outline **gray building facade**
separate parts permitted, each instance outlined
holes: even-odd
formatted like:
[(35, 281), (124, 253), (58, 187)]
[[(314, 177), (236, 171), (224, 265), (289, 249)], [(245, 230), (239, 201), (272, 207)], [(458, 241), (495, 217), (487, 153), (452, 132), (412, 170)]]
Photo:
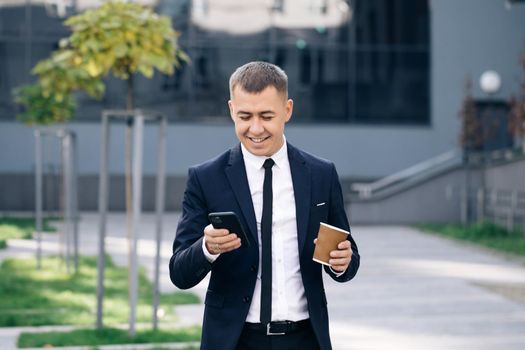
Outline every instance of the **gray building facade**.
[[(355, 180), (379, 178), (441, 153), (458, 147), (459, 121), (458, 115), (464, 94), (464, 80), (470, 78), (474, 83), (474, 98), (481, 100), (492, 99), (505, 101), (519, 91), (519, 85), (525, 78), (519, 64), (520, 55), (525, 52), (525, 5), (517, 3), (509, 9), (503, 0), (319, 1), (275, 1), (270, 9), (253, 5), (267, 6), (268, 1), (253, 1), (251, 8), (244, 8), (235, 1), (156, 1), (156, 9), (173, 17), (175, 27), (182, 32), (180, 44), (192, 57), (193, 63), (171, 78), (157, 76), (152, 80), (138, 79), (138, 105), (159, 110), (169, 116), (167, 208), (176, 209), (180, 203), (187, 168), (214, 156), (237, 142), (227, 111), (227, 78), (235, 67), (249, 60), (262, 59), (281, 64), (290, 76), (290, 96), (296, 103), (295, 113), (287, 127), (286, 140), (307, 151), (334, 161), (345, 186)], [(37, 4), (32, 9), (32, 21), (39, 17), (47, 31), (36, 33), (29, 47), (24, 22), (9, 20), (15, 12), (27, 20), (27, 9), (23, 6), (0, 6), (0, 210), (30, 210), (33, 206), (34, 141), (32, 128), (15, 121), (16, 108), (11, 101), (10, 88), (31, 80), (26, 71), (39, 59), (46, 57), (66, 31), (60, 24), (61, 18), (48, 16), (45, 8)], [(95, 211), (100, 152), (100, 110), (123, 105), (123, 82), (108, 80), (108, 93), (102, 101), (93, 101), (79, 95), (78, 117), (67, 126), (77, 133), (81, 209)], [(124, 129), (119, 126), (113, 128), (110, 160), (114, 195), (113, 209), (123, 209)], [(144, 198), (146, 210), (153, 206), (153, 180), (156, 167), (155, 129), (147, 126), (145, 136), (144, 165), (146, 180)], [(502, 88), (494, 96), (485, 96), (477, 82), (481, 74), (488, 69), (496, 70), (502, 78)], [(240, 21), (239, 26), (231, 25), (231, 17), (221, 20), (225, 9), (231, 9)], [(246, 21), (254, 26), (247, 32), (234, 31)], [(56, 143), (48, 146), (49, 154), (56, 153)], [(57, 157), (49, 155), (50, 162)]]

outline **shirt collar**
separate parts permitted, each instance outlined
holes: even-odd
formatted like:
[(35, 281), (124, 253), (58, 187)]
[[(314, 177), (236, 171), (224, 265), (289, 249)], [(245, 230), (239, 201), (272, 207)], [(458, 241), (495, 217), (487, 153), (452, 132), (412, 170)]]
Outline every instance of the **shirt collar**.
[(262, 169), (264, 163), (266, 159), (271, 158), (273, 159), (277, 167), (282, 168), (287, 160), (287, 145), (286, 138), (283, 134), (283, 139), (284, 141), (282, 146), (275, 154), (270, 157), (262, 156), (258, 156), (253, 154), (249, 152), (247, 148), (241, 143), (241, 149), (245, 162), (249, 163), (253, 167), (257, 169)]

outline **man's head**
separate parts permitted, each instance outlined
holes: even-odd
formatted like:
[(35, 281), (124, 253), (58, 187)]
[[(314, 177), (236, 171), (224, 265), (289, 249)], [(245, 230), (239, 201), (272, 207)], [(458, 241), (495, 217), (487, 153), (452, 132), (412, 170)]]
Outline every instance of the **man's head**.
[(241, 142), (252, 154), (269, 157), (276, 153), (284, 143), (284, 126), (291, 118), (293, 107), (293, 101), (288, 99), (287, 88), (287, 77), (284, 71), (275, 65), (265, 62), (251, 62), (238, 68), (230, 78), (230, 96), (229, 105), (231, 117), (235, 124), (235, 129), (237, 136)]

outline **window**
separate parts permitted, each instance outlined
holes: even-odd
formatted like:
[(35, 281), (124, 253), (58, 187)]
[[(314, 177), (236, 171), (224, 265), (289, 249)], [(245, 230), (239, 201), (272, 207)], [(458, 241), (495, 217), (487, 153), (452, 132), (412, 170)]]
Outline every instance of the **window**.
[[(288, 73), (290, 97), (294, 99), (294, 123), (328, 123), (425, 125), (429, 123), (430, 77), (429, 9), (427, 0), (352, 0), (352, 17), (342, 2), (319, 0), (271, 0), (256, 8), (257, 32), (238, 34), (227, 30), (229, 23), (221, 30), (221, 20), (215, 17), (209, 28), (206, 21), (193, 22), (190, 14), (204, 16), (223, 4), (207, 0), (192, 1), (159, 0), (156, 10), (172, 18), (174, 27), (181, 32), (178, 42), (193, 60), (170, 78), (157, 74), (150, 80), (141, 80), (137, 99), (145, 109), (161, 109), (172, 118), (187, 120), (227, 119), (228, 78), (236, 67), (252, 60), (272, 60)], [(29, 72), (37, 61), (48, 56), (59, 39), (68, 35), (59, 18), (50, 17), (43, 7), (32, 6), (30, 26), (23, 25), (28, 21), (25, 2), (17, 6), (0, 6), (0, 119), (13, 120), (17, 109), (12, 101), (11, 89), (34, 79)], [(102, 102), (84, 98), (79, 99), (76, 118), (83, 120), (99, 120), (101, 108), (114, 108), (121, 105), (120, 96), (125, 96), (125, 84), (115, 79), (108, 79), (108, 92)], [(302, 17), (312, 11), (322, 14), (321, 22), (313, 24)], [(301, 9), (305, 11), (284, 11), (285, 8)], [(25, 30), (30, 30), (33, 37), (27, 36)]]

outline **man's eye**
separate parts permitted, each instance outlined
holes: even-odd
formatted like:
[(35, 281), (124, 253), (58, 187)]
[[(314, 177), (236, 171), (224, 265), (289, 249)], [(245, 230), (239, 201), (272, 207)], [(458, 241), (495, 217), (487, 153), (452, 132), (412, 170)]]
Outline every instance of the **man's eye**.
[(263, 115), (262, 118), (263, 120), (267, 121), (272, 119), (274, 117), (271, 115)]
[(248, 120), (250, 117), (251, 116), (245, 115), (240, 115), (239, 118), (244, 121)]

